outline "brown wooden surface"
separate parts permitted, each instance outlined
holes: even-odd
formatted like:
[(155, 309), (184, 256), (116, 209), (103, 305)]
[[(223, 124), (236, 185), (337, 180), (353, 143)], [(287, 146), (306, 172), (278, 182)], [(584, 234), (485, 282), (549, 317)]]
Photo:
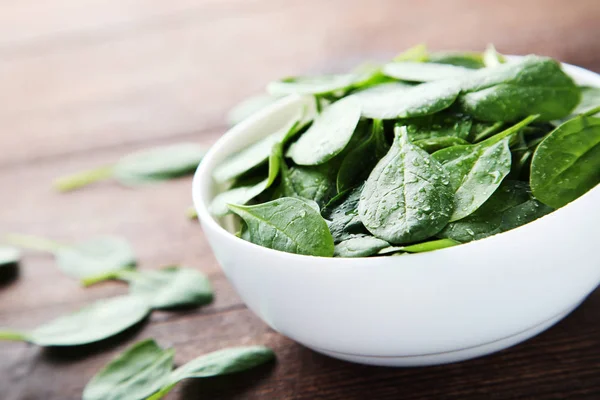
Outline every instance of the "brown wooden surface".
[[(101, 366), (137, 339), (149, 337), (176, 348), (178, 364), (224, 346), (257, 343), (272, 346), (278, 354), (278, 364), (231, 378), (187, 382), (178, 386), (169, 399), (596, 399), (600, 398), (600, 290), (596, 292), (566, 320), (532, 340), (492, 356), (453, 365), (413, 369), (374, 368), (341, 362), (312, 352), (275, 333), (245, 308), (222, 274), (197, 224), (186, 220), (183, 211), (191, 203), (189, 178), (134, 190), (106, 182), (64, 196), (51, 191), (50, 184), (55, 176), (107, 163), (134, 149), (188, 139), (209, 145), (225, 130), (225, 111), (242, 98), (260, 90), (271, 78), (308, 71), (328, 71), (350, 66), (361, 60), (385, 58), (408, 46), (422, 41), (437, 49), (479, 49), (493, 41), (502, 53), (540, 53), (600, 71), (600, 6), (597, 0), (548, 1), (544, 0), (457, 1), (263, 0), (21, 0), (1, 2), (0, 7), (0, 232), (32, 233), (67, 241), (104, 233), (123, 235), (133, 243), (143, 269), (179, 262), (198, 268), (211, 276), (217, 299), (209, 307), (183, 312), (155, 312), (144, 325), (103, 343), (72, 349), (44, 349), (20, 343), (0, 342), (0, 400), (78, 399), (85, 384)], [(106, 283), (85, 289), (59, 272), (49, 256), (27, 254), (17, 280), (0, 285), (0, 327), (29, 328), (97, 299), (125, 292), (124, 284)]]

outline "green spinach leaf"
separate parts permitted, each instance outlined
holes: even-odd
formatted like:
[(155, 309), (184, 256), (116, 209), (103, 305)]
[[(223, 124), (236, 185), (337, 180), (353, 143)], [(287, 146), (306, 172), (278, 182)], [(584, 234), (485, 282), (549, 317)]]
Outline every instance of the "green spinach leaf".
[(373, 92), (365, 91), (357, 96), (362, 106), (362, 115), (367, 118), (376, 119), (390, 119), (418, 117), (433, 114), (450, 107), (456, 100), (461, 90), (461, 84), (459, 80), (442, 80), (425, 83), (408, 88), (402, 85), (387, 89)]
[(60, 178), (55, 181), (55, 188), (62, 192), (76, 189), (98, 181), (113, 177), (120, 183), (126, 185), (137, 185), (175, 178), (193, 173), (206, 153), (206, 149), (196, 144), (188, 143), (180, 143), (139, 151), (128, 155), (122, 158), (114, 165), (106, 166)]
[(372, 131), (370, 137), (358, 146), (350, 151), (344, 158), (338, 171), (336, 180), (337, 190), (339, 193), (356, 186), (366, 180), (370, 172), (380, 159), (386, 154), (390, 147), (386, 141), (384, 134), (383, 124), (381, 120), (373, 120)]
[(423, 117), (400, 120), (397, 124), (406, 126), (409, 138), (413, 142), (419, 140), (441, 137), (446, 137), (451, 136), (466, 140), (469, 137), (473, 121), (469, 116), (460, 114), (452, 113), (443, 112)]
[(448, 224), (437, 236), (444, 238), (450, 238), (462, 242), (467, 242), (480, 239), (515, 228), (528, 223), (552, 211), (552, 209), (544, 205), (532, 197), (527, 182), (505, 180), (502, 184), (482, 206), (473, 213), (465, 218)]
[(380, 249), (377, 254), (380, 255), (388, 255), (401, 252), (410, 253), (419, 253), (432, 251), (455, 246), (461, 244), (461, 243), (455, 240), (449, 239), (441, 239), (437, 240), (433, 240), (415, 244), (411, 245), (398, 247), (396, 246), (391, 246)]
[(300, 254), (317, 256), (332, 257), (334, 249), (333, 239), (325, 221), (317, 211), (305, 202), (299, 199), (288, 197), (284, 197), (270, 202), (251, 206), (229, 205), (230, 209), (244, 220), (248, 227), (248, 232), (251, 242), (271, 249)]
[(535, 197), (550, 207), (559, 208), (581, 196), (600, 182), (600, 118), (583, 115), (565, 122), (553, 131), (539, 144), (534, 153), (531, 163), (530, 186)]
[(25, 332), (6, 330), (0, 330), (0, 340), (18, 340), (30, 342), (42, 346), (70, 346), (81, 345), (96, 342), (115, 335), (129, 328), (143, 320), (151, 312), (146, 300), (136, 296), (120, 296), (105, 300), (101, 300), (83, 308), (72, 314), (58, 318), (31, 331)]
[(485, 67), (482, 54), (477, 52), (467, 52), (448, 51), (444, 52), (433, 52), (429, 54), (428, 61), (436, 63), (454, 65), (474, 69), (479, 69)]
[(509, 136), (517, 132), (522, 128), (533, 121), (537, 117), (531, 116), (510, 128), (480, 143), (474, 145), (456, 146), (443, 149), (433, 154), (433, 158), (440, 162), (449, 173), (451, 184), (455, 192), (455, 206), (450, 221), (455, 221), (463, 218), (471, 214), (485, 202), (499, 186), (506, 175), (510, 172), (511, 162), (511, 153), (509, 147)]
[(136, 267), (136, 258), (130, 245), (125, 239), (114, 236), (100, 236), (81, 242), (73, 244), (63, 244), (50, 240), (30, 235), (14, 234), (5, 235), (5, 241), (19, 247), (53, 253), (58, 265), (65, 274), (82, 280), (88, 277)]
[[(600, 106), (600, 87), (581, 87), (581, 100), (573, 112), (574, 115), (584, 114), (597, 107)], [(600, 113), (600, 109), (599, 111), (589, 114), (591, 116)]]
[(191, 361), (176, 369), (169, 375), (165, 386), (160, 391), (148, 398), (148, 400), (157, 400), (163, 398), (179, 382), (186, 379), (195, 378), (204, 378), (231, 374), (244, 371), (275, 360), (275, 353), (270, 349), (263, 346), (248, 346), (246, 347), (235, 347), (217, 351), (205, 355)]
[(463, 145), (469, 145), (469, 142), (463, 139), (457, 137), (449, 136), (444, 136), (440, 137), (434, 137), (426, 139), (417, 140), (412, 143), (421, 148), (431, 154), (439, 150), (450, 147), (454, 146)]
[(466, 79), (462, 79), (462, 94), (458, 100), (460, 107), (467, 113), (478, 119), (485, 121), (513, 121), (528, 115), (539, 114), (541, 120), (550, 120), (559, 119), (568, 115), (580, 101), (580, 90), (569, 76), (563, 71), (558, 63), (552, 59), (535, 56), (526, 56), (521, 61), (503, 64), (493, 68), (486, 68), (475, 72)]
[(290, 147), (288, 151), (287, 156), (292, 158), (295, 163), (299, 165), (320, 165), (330, 160), (343, 151), (350, 141), (359, 121), (361, 114), (360, 103), (354, 97), (348, 97), (334, 103), (324, 110), (315, 120), (311, 127), (294, 143)]
[(96, 375), (90, 381), (86, 386), (83, 393), (83, 400), (143, 400), (159, 390), (165, 385), (173, 367), (174, 350), (170, 349), (165, 350), (158, 346), (154, 340), (148, 339), (135, 344), (110, 362)]
[(343, 240), (335, 245), (334, 257), (367, 257), (376, 254), (381, 250), (390, 246), (390, 244), (384, 240), (375, 237), (369, 234), (352, 234)]
[(413, 145), (409, 141), (405, 127), (398, 127), (393, 145), (387, 155), (376, 165), (366, 182), (361, 194), (358, 209), (360, 218), (367, 230), (377, 237), (394, 244), (415, 242), (426, 239), (440, 231), (448, 222), (453, 209), (453, 194), (448, 175), (441, 165), (423, 150)]

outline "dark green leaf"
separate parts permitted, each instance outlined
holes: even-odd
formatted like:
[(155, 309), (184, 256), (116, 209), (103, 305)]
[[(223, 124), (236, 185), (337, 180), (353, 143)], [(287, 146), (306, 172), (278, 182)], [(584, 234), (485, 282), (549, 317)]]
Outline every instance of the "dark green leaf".
[(350, 151), (344, 158), (337, 175), (336, 184), (338, 192), (342, 192), (347, 189), (354, 187), (366, 180), (370, 172), (380, 159), (386, 154), (390, 147), (386, 141), (384, 134), (383, 125), (381, 120), (374, 120), (370, 137), (358, 146)]
[(99, 341), (115, 335), (129, 328), (143, 320), (151, 312), (146, 300), (136, 296), (121, 296), (105, 300), (101, 300), (83, 308), (72, 314), (58, 318), (29, 332), (12, 332), (14, 337), (10, 337), (11, 331), (0, 332), (0, 340), (24, 340), (42, 346), (70, 346), (81, 345)]
[(509, 230), (532, 221), (552, 211), (552, 209), (532, 198), (528, 185), (524, 182), (506, 180), (481, 207), (472, 214), (458, 221), (452, 222), (439, 233), (438, 237), (450, 238), (462, 242), (467, 242), (480, 239)]
[(367, 180), (361, 194), (358, 208), (360, 219), (368, 230), (374, 235), (391, 243), (408, 243), (426, 239), (440, 231), (448, 222), (453, 209), (453, 194), (448, 175), (439, 163), (423, 150), (409, 143), (406, 128), (396, 128), (396, 137), (390, 151), (376, 166)]
[(460, 81), (456, 80), (442, 80), (422, 84), (407, 88), (401, 85), (393, 89), (389, 89), (372, 92), (364, 91), (357, 96), (362, 106), (362, 116), (373, 119), (386, 119), (409, 118), (423, 116), (433, 114), (449, 107), (454, 103), (460, 92)]
[(230, 209), (241, 217), (247, 224), (250, 241), (256, 244), (273, 249), (292, 253), (328, 257), (332, 257), (334, 249), (333, 239), (325, 221), (318, 212), (305, 202), (295, 198), (286, 197), (269, 202), (253, 206), (229, 205)]
[(299, 165), (319, 165), (325, 163), (343, 151), (350, 141), (359, 121), (361, 113), (360, 104), (354, 97), (349, 97), (342, 100), (337, 101), (325, 109), (315, 120), (311, 127), (294, 143), (290, 147), (288, 151), (287, 156), (292, 158), (295, 163)]
[(580, 101), (580, 90), (569, 76), (563, 71), (558, 63), (552, 59), (535, 56), (527, 56), (518, 62), (502, 64), (493, 68), (486, 68), (475, 72), (466, 79), (462, 80), (462, 94), (458, 101), (463, 110), (478, 119), (486, 121), (513, 121), (528, 115), (539, 114), (541, 120), (550, 120), (559, 119), (568, 115)]
[(165, 385), (173, 367), (174, 350), (170, 349), (164, 350), (157, 345), (154, 340), (149, 339), (137, 343), (115, 358), (100, 371), (86, 386), (83, 393), (83, 400), (143, 400), (159, 390)]
[(461, 78), (466, 77), (474, 71), (472, 69), (454, 65), (433, 63), (427, 63), (407, 61), (395, 62), (384, 65), (382, 71), (384, 75), (392, 78), (406, 81), (421, 82), (429, 82), (444, 79)]
[(351, 190), (346, 191), (337, 196), (324, 208), (322, 213), (323, 217), (327, 219), (329, 228), (335, 244), (337, 244), (345, 240), (349, 239), (357, 234), (367, 233), (365, 228), (358, 214), (358, 204), (361, 196), (362, 186)]
[(336, 194), (336, 180), (338, 168), (331, 162), (326, 164), (315, 166), (295, 166), (288, 169), (285, 166), (282, 172), (282, 182), (283, 196), (290, 197), (297, 197), (315, 201), (321, 207), (328, 203)]
[(179, 382), (185, 379), (196, 378), (204, 378), (231, 374), (241, 372), (275, 360), (275, 354), (271, 349), (261, 346), (249, 346), (247, 347), (235, 347), (217, 351), (205, 355), (195, 359), (174, 370), (169, 376), (166, 385), (157, 393), (147, 400), (157, 400), (163, 397)]
[(405, 119), (398, 122), (398, 125), (406, 126), (409, 138), (413, 142), (419, 140), (441, 137), (446, 137), (451, 136), (466, 140), (469, 136), (473, 120), (469, 116), (452, 113), (441, 112), (436, 114), (418, 118)]
[(449, 173), (451, 184), (455, 192), (455, 206), (450, 221), (455, 221), (463, 218), (472, 213), (484, 203), (498, 187), (506, 175), (510, 172), (511, 162), (511, 153), (509, 147), (509, 136), (517, 132), (522, 128), (533, 121), (536, 117), (529, 117), (523, 121), (485, 141), (474, 145), (456, 146), (443, 149), (433, 154), (433, 158), (440, 162)]
[(539, 144), (532, 158), (530, 184), (535, 197), (550, 207), (559, 208), (579, 197), (600, 183), (600, 119), (583, 115), (572, 119), (562, 124), (552, 132)]

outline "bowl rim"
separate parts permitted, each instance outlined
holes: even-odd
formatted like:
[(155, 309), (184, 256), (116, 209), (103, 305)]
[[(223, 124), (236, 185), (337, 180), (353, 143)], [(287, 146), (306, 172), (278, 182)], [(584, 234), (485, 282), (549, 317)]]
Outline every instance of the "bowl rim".
[[(231, 241), (233, 246), (241, 246), (253, 251), (264, 251), (266, 256), (273, 256), (287, 258), (298, 261), (306, 260), (341, 267), (352, 267), (363, 266), (367, 268), (394, 260), (394, 257), (323, 257), (290, 253), (265, 247), (243, 240), (223, 227), (210, 212), (209, 205), (204, 201), (205, 193), (213, 183), (212, 172), (216, 166), (214, 161), (225, 149), (229, 147), (229, 143), (244, 135), (248, 129), (259, 122), (264, 120), (293, 103), (301, 100), (305, 96), (295, 95), (289, 95), (260, 110), (243, 121), (232, 127), (219, 138), (206, 154), (195, 172), (192, 183), (192, 195), (194, 207), (204, 230), (210, 229), (224, 239)], [(529, 226), (550, 215), (561, 213), (566, 209), (571, 209), (583, 199), (600, 190), (600, 183), (578, 198), (564, 206), (536, 220), (508, 231), (455, 246), (444, 248), (429, 252), (406, 254), (413, 259), (430, 257), (441, 252), (448, 254), (451, 252), (464, 251), (483, 242), (488, 243), (493, 240), (497, 240), (499, 236), (503, 237)], [(600, 74), (578, 66), (561, 62), (561, 65), (569, 75), (576, 80), (580, 78), (594, 82), (591, 86), (600, 87)], [(513, 61), (525, 57), (517, 55), (505, 55), (507, 59)]]

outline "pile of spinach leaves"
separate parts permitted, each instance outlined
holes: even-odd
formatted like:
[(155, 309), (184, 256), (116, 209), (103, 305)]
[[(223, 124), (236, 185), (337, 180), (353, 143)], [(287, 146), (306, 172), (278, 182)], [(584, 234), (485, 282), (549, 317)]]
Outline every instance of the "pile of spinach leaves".
[(217, 217), (232, 213), (239, 217), (241, 238), (259, 245), (281, 251), (314, 256), (360, 257), (430, 251), (483, 238), (524, 225), (576, 199), (600, 182), (600, 119), (593, 116), (599, 112), (600, 97), (578, 86), (554, 59), (532, 55), (508, 62), (490, 46), (484, 53), (431, 53), (419, 46), (399, 55), (391, 63), (343, 74), (308, 77), (289, 77), (267, 85), (270, 96), (296, 94), (315, 97), (318, 113), (294, 117), (287, 126), (225, 160), (215, 171), (214, 179), (230, 187), (215, 198), (210, 208)]

